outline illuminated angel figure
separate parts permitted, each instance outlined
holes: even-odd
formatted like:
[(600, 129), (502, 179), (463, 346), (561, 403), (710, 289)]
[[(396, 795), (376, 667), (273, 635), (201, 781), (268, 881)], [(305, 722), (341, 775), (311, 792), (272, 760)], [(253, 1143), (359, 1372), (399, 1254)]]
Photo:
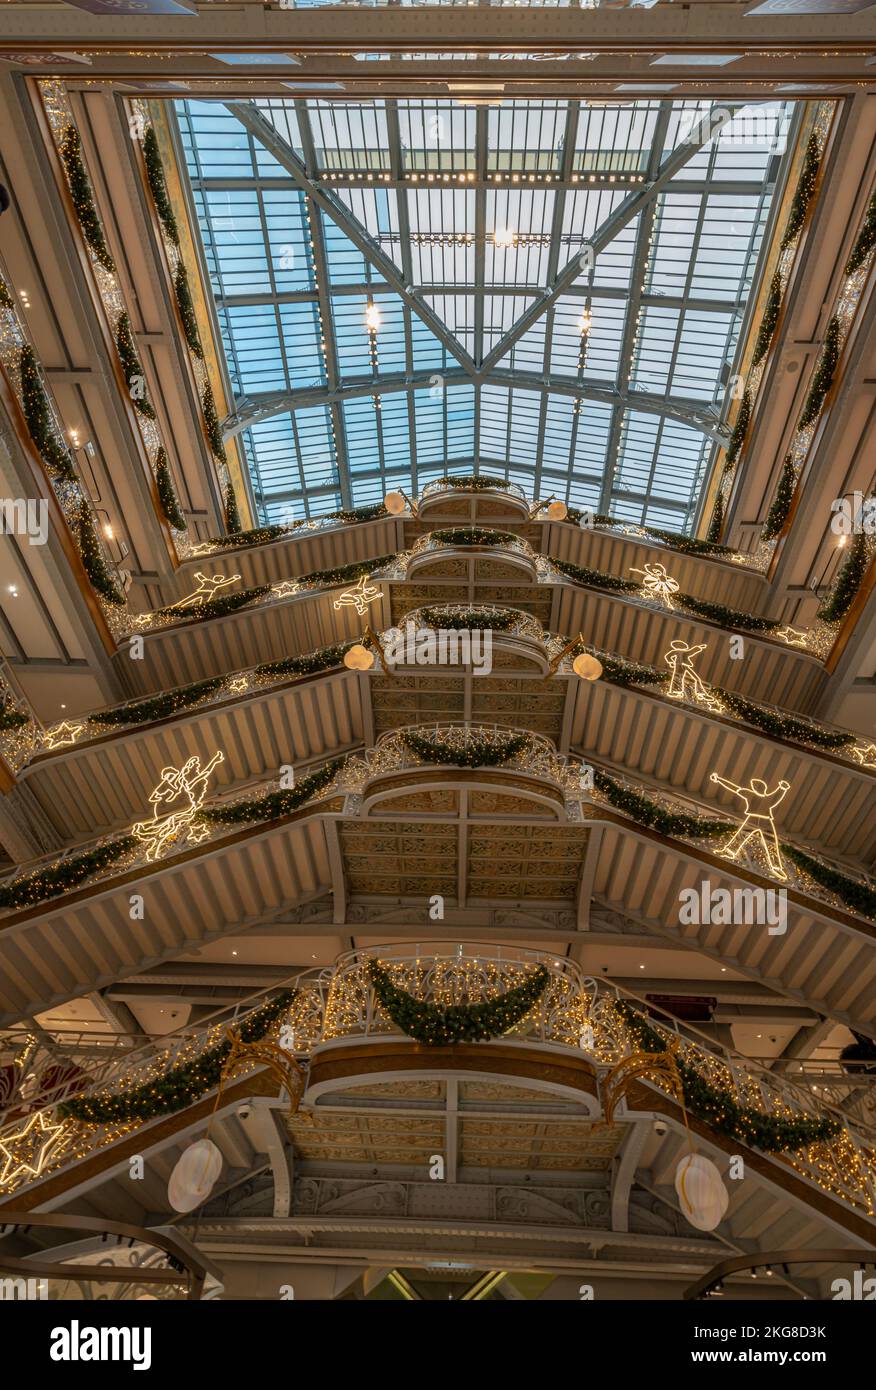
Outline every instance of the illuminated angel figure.
[(209, 576), (197, 571), (193, 577), (198, 581), (198, 586), (193, 592), (168, 607), (172, 609), (200, 607), (215, 597), (218, 591), (240, 579), (240, 575), (224, 576), (220, 574)]
[(708, 706), (713, 709), (719, 708), (719, 704), (693, 666), (692, 658), (705, 650), (708, 645), (704, 643), (692, 647), (684, 640), (676, 639), (671, 641), (669, 650), (663, 657), (670, 669), (671, 675), (670, 683), (666, 693), (670, 698), (682, 700), (692, 699)]
[(356, 587), (351, 590), (344, 591), (337, 600), (333, 601), (333, 609), (338, 610), (344, 606), (354, 605), (357, 613), (361, 616), (366, 613), (368, 605), (380, 596), (381, 592), (377, 586), (369, 586), (367, 583), (368, 575), (363, 575)]
[(216, 765), (224, 760), (224, 754), (219, 750), (202, 770), (197, 754), (190, 758), (181, 769), (169, 767), (162, 769), (162, 779), (148, 798), (153, 808), (153, 820), (134, 824), (131, 831), (146, 847), (145, 857), (148, 863), (158, 859), (166, 847), (182, 835), (197, 842), (204, 837), (197, 828), (191, 829), (193, 820), (205, 797), (209, 776)]
[(641, 586), (647, 597), (654, 599), (671, 607), (672, 595), (679, 590), (679, 583), (670, 576), (663, 565), (658, 563), (646, 563), (643, 570), (631, 566), (631, 572), (645, 575)]
[(782, 779), (773, 790), (769, 791), (766, 782), (761, 779), (753, 779), (747, 788), (739, 786), (712, 772), (710, 780), (743, 799), (745, 806), (745, 816), (742, 824), (718, 853), (735, 861), (749, 842), (754, 839), (759, 841), (773, 875), (783, 880), (788, 878), (783, 866), (773, 814), (776, 807), (784, 798), (791, 785)]

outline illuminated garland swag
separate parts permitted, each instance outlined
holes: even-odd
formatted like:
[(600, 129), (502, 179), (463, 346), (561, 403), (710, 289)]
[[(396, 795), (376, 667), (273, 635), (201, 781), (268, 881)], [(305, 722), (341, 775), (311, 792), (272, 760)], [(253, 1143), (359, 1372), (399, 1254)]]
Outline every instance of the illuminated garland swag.
[(115, 272), (116, 267), (106, 243), (102, 226), (97, 213), (91, 185), (82, 157), (80, 136), (75, 126), (71, 122), (66, 128), (60, 141), (59, 152), (67, 176), (74, 208), (85, 240), (99, 263), (109, 272)]
[(48, 397), (43, 386), (37, 359), (31, 347), (27, 345), (21, 348), (18, 361), (21, 383), (23, 415), (33, 442), (47, 468), (69, 482), (77, 482), (77, 475), (70, 452), (60, 439), (53, 420)]
[(0, 307), (11, 310), (15, 308), (15, 304), (11, 294), (4, 280), (0, 276)]
[(184, 335), (188, 348), (196, 358), (203, 361), (204, 353), (199, 334), (194, 306), (189, 285), (187, 272), (184, 263), (180, 260), (174, 276), (174, 291)]
[[(224, 1065), (231, 1051), (232, 1043), (227, 1040), (186, 1063), (180, 1064), (155, 1079), (128, 1090), (107, 1096), (95, 1095), (75, 1097), (57, 1106), (58, 1119), (71, 1119), (90, 1124), (109, 1124), (149, 1120), (159, 1116), (178, 1112), (192, 1105), (208, 1091), (220, 1086)], [(248, 1016), (239, 1027), (240, 1040), (246, 1044), (261, 1040), (294, 1001), (298, 991), (284, 991)]]
[(164, 171), (154, 127), (150, 125), (145, 131), (143, 141), (143, 152), (148, 182), (157, 213), (166, 234), (173, 245), (179, 247), (179, 235), (178, 226), (168, 196)]
[(207, 600), (203, 604), (179, 607), (168, 606), (155, 610), (159, 615), (183, 619), (200, 620), (223, 616), (238, 610), (266, 595), (271, 591), (270, 585), (259, 585), (233, 594), (223, 595)]
[[(683, 1087), (685, 1104), (692, 1115), (701, 1120), (717, 1133), (758, 1148), (765, 1153), (792, 1152), (812, 1144), (828, 1142), (841, 1134), (844, 1128), (839, 1120), (802, 1116), (792, 1119), (767, 1114), (750, 1107), (740, 1106), (730, 1091), (711, 1084), (679, 1054), (674, 1055)], [(645, 1017), (624, 1000), (617, 1000), (613, 1007), (640, 1049), (649, 1053), (666, 1052), (666, 1043), (662, 1036), (648, 1024)]]
[(291, 813), (330, 784), (346, 762), (346, 758), (342, 757), (331, 761), (321, 768), (303, 778), (292, 788), (275, 791), (256, 797), (246, 797), (224, 805), (199, 809), (196, 818), (204, 823), (228, 825), (243, 824), (254, 821), (270, 821)]
[(22, 727), (30, 722), (29, 717), (23, 712), (10, 705), (0, 705), (0, 732), (5, 732)]
[(162, 445), (158, 451), (156, 457), (155, 473), (157, 490), (162, 512), (166, 519), (176, 530), (187, 530), (187, 522), (181, 510), (174, 486), (170, 470), (168, 458), (165, 450)]
[(83, 499), (76, 516), (74, 529), (80, 555), (85, 571), (94, 588), (110, 605), (118, 607), (125, 605), (125, 597), (117, 586), (101, 550), (87, 504)]
[(867, 571), (869, 560), (867, 538), (863, 533), (856, 536), (840, 571), (835, 585), (832, 591), (819, 608), (817, 616), (827, 621), (838, 621), (845, 616), (852, 604), (859, 590)]
[(780, 272), (776, 271), (772, 278), (768, 295), (761, 320), (752, 359), (752, 367), (756, 367), (766, 355), (770, 347), (778, 320), (783, 291), (782, 280)]
[(145, 379), (141, 363), (134, 343), (128, 313), (123, 311), (117, 320), (115, 336), (115, 342), (132, 405), (139, 414), (151, 420), (156, 419), (156, 412), (145, 390)]
[(30, 906), (58, 896), (75, 888), (100, 870), (114, 863), (140, 845), (134, 836), (130, 835), (75, 855), (71, 855), (54, 864), (0, 885), (0, 909)]
[[(743, 612), (712, 602), (708, 602), (678, 591), (673, 597), (675, 605), (724, 627), (760, 631), (769, 631), (779, 626), (779, 621)], [(639, 591), (641, 587), (638, 583), (596, 570), (589, 569), (549, 556), (551, 564), (578, 584), (603, 590), (628, 593)]]
[(826, 397), (832, 385), (840, 353), (840, 322), (837, 316), (833, 316), (827, 326), (824, 343), (814, 378), (808, 392), (798, 424), (798, 430), (805, 429), (816, 421), (822, 409)]
[(440, 1007), (426, 1001), (418, 1000), (394, 983), (388, 970), (378, 961), (369, 961), (369, 976), (380, 1006), (406, 1035), (427, 1046), (446, 1046), (458, 1043), (487, 1041), (506, 1033), (525, 1017), (536, 1004), (547, 987), (549, 975), (544, 965), (539, 965), (525, 981), (492, 999), (481, 1002)]
[(403, 731), (400, 736), (408, 748), (425, 761), (430, 763), (475, 768), (486, 766), (501, 766), (530, 746), (533, 738), (528, 734), (515, 734), (494, 742), (482, 737), (469, 737), (464, 747), (456, 747), (448, 741), (435, 737), (427, 737), (413, 732)]
[(785, 250), (795, 239), (803, 225), (808, 207), (814, 192), (821, 160), (821, 151), (814, 131), (809, 137), (799, 178), (780, 245), (780, 250)]
[(712, 688), (724, 704), (742, 719), (776, 737), (828, 749), (847, 747), (856, 741), (855, 734), (824, 729), (792, 716), (778, 714), (753, 703), (734, 693), (719, 687)]
[(792, 455), (788, 454), (785, 458), (774, 498), (769, 511), (762, 533), (763, 539), (768, 540), (773, 539), (781, 533), (788, 516), (795, 491), (797, 475)]
[(507, 480), (478, 474), (479, 475), (447, 475), (436, 480), (439, 483), (450, 487), (474, 491), (497, 490), (505, 490), (508, 486)]
[(443, 613), (432, 607), (424, 607), (420, 611), (421, 616), (428, 626), (437, 630), (474, 630), (509, 631), (518, 619), (518, 614), (510, 612), (484, 613), (481, 609), (471, 608), (452, 613)]
[(869, 202), (864, 222), (853, 246), (844, 269), (844, 275), (849, 276), (863, 265), (876, 243), (876, 193), (874, 193)]
[(341, 665), (345, 653), (356, 643), (356, 639), (352, 638), (343, 643), (331, 645), (306, 655), (284, 659), (259, 665), (256, 669), (256, 675), (263, 677), (278, 677), (286, 675), (299, 675), (310, 674)]
[(136, 702), (131, 702), (88, 716), (88, 724), (108, 727), (144, 723), (167, 717), (218, 691), (224, 685), (224, 676), (200, 681), (181, 688)]
[(519, 540), (517, 536), (510, 532), (478, 527), (436, 529), (431, 534), (432, 538), (446, 544), (462, 546), (497, 545)]

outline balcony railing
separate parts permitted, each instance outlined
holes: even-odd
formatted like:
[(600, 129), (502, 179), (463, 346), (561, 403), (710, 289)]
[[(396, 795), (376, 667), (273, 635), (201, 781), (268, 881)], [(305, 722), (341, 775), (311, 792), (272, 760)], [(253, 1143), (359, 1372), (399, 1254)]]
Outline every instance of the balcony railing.
[(420, 502), (438, 493), (475, 491), (479, 494), (486, 491), (510, 494), (515, 497), (525, 501), (527, 497), (525, 490), (516, 483), (499, 479), (495, 479), (495, 487), (486, 488), (479, 486), (473, 489), (466, 479), (454, 479), (453, 477), (434, 480), (425, 484), (420, 493)]
[[(547, 969), (547, 987), (532, 1010), (500, 1039), (588, 1057), (598, 1076), (642, 1048), (624, 1013), (631, 1007), (674, 1055), (680, 1068), (739, 1105), (765, 1116), (786, 1120), (803, 1117), (839, 1120), (844, 1127), (838, 1138), (772, 1157), (845, 1204), (872, 1215), (876, 1209), (876, 1129), (846, 1107), (840, 1094), (827, 1097), (779, 1072), (729, 1051), (691, 1026), (662, 1012), (654, 1018), (646, 1001), (607, 982), (586, 977), (576, 962), (524, 947), (426, 942), (379, 946), (342, 955), (333, 968), (305, 972), (287, 982), (296, 992), (288, 1009), (272, 1023), (268, 1035), (304, 1063), (340, 1041), (365, 1043), (382, 1037), (406, 1037), (380, 1005), (371, 980), (370, 963), (377, 959), (401, 989), (440, 1006), (487, 1001), (521, 983), (539, 965)], [(107, 1095), (132, 1090), (183, 1064), (189, 1064), (225, 1040), (227, 1027), (238, 1023), (274, 993), (273, 989), (216, 1014), (198, 1030), (184, 1029), (126, 1056), (97, 1065), (81, 1085), (80, 1094)], [(38, 1173), (44, 1176), (115, 1142), (138, 1124), (88, 1125), (68, 1118), (62, 1121), (64, 1135)], [(37, 1105), (23, 1105), (0, 1126), (0, 1144), (14, 1144)], [(69, 1087), (61, 1094), (43, 1096), (39, 1108), (50, 1116), (59, 1099), (68, 1099)], [(18, 1171), (0, 1189), (2, 1197), (24, 1185), (26, 1174)], [(656, 1072), (645, 1081), (659, 1092), (663, 1084)], [(480, 1043), (488, 1066), (489, 1043)]]

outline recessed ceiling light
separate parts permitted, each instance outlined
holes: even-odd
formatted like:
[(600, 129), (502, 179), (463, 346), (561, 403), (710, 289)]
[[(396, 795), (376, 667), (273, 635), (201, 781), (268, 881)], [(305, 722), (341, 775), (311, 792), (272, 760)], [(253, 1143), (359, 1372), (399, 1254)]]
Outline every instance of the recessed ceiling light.
[(651, 66), (671, 66), (714, 67), (724, 66), (738, 60), (740, 55), (713, 53), (698, 53), (686, 54), (663, 54), (651, 61)]

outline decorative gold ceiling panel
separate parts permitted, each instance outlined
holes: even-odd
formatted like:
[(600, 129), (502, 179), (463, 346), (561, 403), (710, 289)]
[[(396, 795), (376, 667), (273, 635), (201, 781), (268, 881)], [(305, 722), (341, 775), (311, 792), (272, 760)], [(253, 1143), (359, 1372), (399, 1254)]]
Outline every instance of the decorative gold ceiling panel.
[(373, 1097), (383, 1099), (420, 1100), (444, 1102), (446, 1087), (444, 1080), (395, 1080), (381, 1083), (356, 1085), (343, 1091), (343, 1096), (352, 1098)]
[(429, 560), (418, 565), (414, 573), (419, 582), (432, 578), (459, 578), (468, 579), (469, 571), (469, 561), (465, 558), (460, 558), (451, 554), (444, 555), (439, 551)]
[(543, 1107), (548, 1103), (552, 1107), (559, 1106), (574, 1108), (579, 1102), (548, 1094), (543, 1091), (511, 1084), (506, 1085), (499, 1081), (480, 1081), (462, 1080), (460, 1084), (460, 1102), (470, 1105), (485, 1103), (494, 1104), (498, 1103), (508, 1106), (512, 1103), (521, 1103)]

